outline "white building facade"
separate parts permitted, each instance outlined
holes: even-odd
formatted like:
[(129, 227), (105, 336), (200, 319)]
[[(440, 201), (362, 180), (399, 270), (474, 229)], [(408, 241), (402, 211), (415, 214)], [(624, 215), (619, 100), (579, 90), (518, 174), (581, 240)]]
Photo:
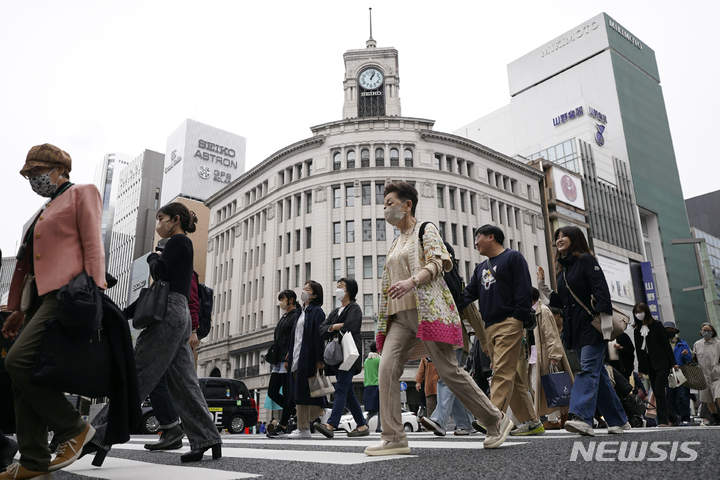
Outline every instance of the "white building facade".
[[(349, 118), (312, 127), (312, 136), (280, 150), (209, 199), (210, 215), (206, 281), (216, 292), (212, 332), (199, 348), (198, 371), (199, 376), (217, 375), (242, 379), (250, 389), (266, 392), (271, 368), (263, 358), (272, 341), (274, 328), (280, 316), (277, 294), (288, 287), (299, 294), (306, 280), (313, 279), (323, 286), (325, 298), (323, 309), (327, 315), (335, 307), (332, 295), (338, 278), (353, 277), (359, 284), (357, 301), (364, 311), (362, 355), (366, 356), (375, 332), (382, 272), (387, 252), (396, 232), (385, 222), (383, 212), (383, 191), (388, 181), (403, 180), (413, 183), (419, 192), (418, 221), (433, 221), (456, 252), (461, 276), (468, 278), (482, 258), (474, 247), (473, 231), (482, 224), (493, 223), (505, 230), (507, 246), (524, 254), (533, 273), (539, 265), (547, 268), (547, 254), (539, 187), (542, 172), (470, 140), (455, 135), (432, 131), (434, 121), (400, 116), (397, 50), (376, 48), (372, 39), (366, 48), (345, 53), (345, 103), (342, 116)], [(407, 369), (404, 379), (414, 381), (414, 368)], [(488, 170), (500, 180), (491, 184), (488, 180)], [(362, 374), (355, 379), (362, 383)]]

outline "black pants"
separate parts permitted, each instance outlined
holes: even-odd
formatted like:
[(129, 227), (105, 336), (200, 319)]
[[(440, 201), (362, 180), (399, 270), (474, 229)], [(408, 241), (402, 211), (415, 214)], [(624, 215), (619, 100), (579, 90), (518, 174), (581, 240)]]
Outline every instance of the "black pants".
[(161, 429), (168, 429), (178, 424), (179, 416), (171, 399), (164, 376), (163, 376), (153, 390), (149, 395), (155, 416), (159, 424)]
[(657, 422), (659, 425), (663, 424), (667, 425), (669, 421), (669, 407), (666, 392), (668, 385), (668, 377), (670, 369), (666, 368), (654, 370), (651, 366), (649, 374), (653, 393), (654, 391), (657, 410)]
[(287, 393), (287, 373), (271, 373), (268, 388), (268, 397), (278, 405), (284, 409), (285, 407), (285, 395), (279, 391), (283, 387), (283, 392)]

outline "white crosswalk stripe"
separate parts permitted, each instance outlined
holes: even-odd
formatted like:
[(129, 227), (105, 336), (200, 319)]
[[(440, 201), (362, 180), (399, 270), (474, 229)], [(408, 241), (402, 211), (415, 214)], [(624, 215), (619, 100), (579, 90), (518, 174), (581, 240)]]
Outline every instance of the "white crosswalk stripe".
[(195, 467), (186, 467), (170, 465), (157, 464), (111, 457), (106, 457), (102, 467), (95, 467), (91, 465), (92, 457), (87, 455), (62, 471), (89, 477), (113, 480), (163, 479), (184, 480), (231, 480), (260, 477), (260, 475), (246, 473)]

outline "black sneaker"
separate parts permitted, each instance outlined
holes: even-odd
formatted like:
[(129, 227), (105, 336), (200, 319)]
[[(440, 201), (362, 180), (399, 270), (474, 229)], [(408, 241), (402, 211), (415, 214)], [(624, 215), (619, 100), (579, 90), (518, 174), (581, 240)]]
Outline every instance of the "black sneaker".
[(286, 438), (288, 434), (288, 433), (285, 428), (278, 426), (271, 432), (267, 433), (267, 438)]
[(473, 428), (479, 432), (485, 434), (487, 433), (487, 431), (477, 420), (473, 420), (472, 423)]

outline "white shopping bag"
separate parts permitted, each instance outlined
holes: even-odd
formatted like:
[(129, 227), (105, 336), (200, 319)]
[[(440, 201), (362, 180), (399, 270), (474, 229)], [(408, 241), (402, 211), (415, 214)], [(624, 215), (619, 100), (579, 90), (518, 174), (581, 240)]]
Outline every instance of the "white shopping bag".
[(687, 381), (685, 376), (681, 370), (671, 369), (668, 378), (668, 386), (671, 388), (676, 388), (682, 385)]
[(352, 333), (347, 332), (343, 336), (342, 341), (343, 361), (341, 365), (339, 366), (339, 370), (345, 371), (349, 371), (352, 367), (355, 362), (359, 357), (359, 353), (354, 340)]

